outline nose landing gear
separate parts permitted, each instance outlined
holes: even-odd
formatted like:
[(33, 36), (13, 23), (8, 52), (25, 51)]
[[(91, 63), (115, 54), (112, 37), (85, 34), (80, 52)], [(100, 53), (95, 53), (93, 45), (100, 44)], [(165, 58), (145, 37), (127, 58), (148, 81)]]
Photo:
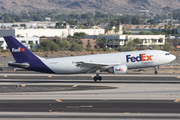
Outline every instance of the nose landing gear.
[(155, 71), (154, 74), (158, 74), (158, 71)]
[(158, 74), (157, 68), (159, 67), (155, 67), (155, 71), (154, 74)]

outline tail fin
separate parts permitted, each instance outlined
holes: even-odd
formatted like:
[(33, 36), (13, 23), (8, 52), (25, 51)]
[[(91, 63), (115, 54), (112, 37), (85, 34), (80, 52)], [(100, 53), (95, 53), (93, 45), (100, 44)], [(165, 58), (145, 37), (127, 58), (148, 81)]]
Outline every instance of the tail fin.
[(28, 49), (16, 39), (14, 37), (10, 36), (8, 36), (4, 37), (4, 38), (13, 56), (16, 61), (16, 62), (20, 63), (22, 62), (26, 62), (34, 60), (39, 60), (37, 56), (35, 55)]
[(35, 55), (22, 44), (16, 39), (14, 37), (10, 36), (7, 36), (5, 37), (4, 38), (13, 56), (16, 61), (17, 62), (12, 62), (8, 64), (9, 66), (18, 67), (24, 68), (29, 70), (42, 72), (47, 73), (55, 73), (41, 60), (44, 60), (39, 58)]

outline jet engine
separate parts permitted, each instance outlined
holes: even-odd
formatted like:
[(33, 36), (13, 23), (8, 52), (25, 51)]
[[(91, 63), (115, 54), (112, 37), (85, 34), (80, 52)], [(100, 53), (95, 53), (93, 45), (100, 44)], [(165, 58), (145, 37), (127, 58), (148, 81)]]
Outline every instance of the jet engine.
[(108, 72), (110, 73), (119, 74), (123, 74), (127, 72), (127, 66), (125, 65), (117, 65), (119, 66), (114, 66), (109, 69)]

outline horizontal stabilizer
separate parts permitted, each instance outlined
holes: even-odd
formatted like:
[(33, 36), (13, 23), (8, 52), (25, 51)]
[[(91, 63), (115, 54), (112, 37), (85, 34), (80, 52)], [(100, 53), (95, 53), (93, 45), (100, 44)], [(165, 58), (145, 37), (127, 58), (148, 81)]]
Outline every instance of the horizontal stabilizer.
[(30, 66), (30, 64), (28, 63), (19, 63), (13, 62), (9, 62), (8, 65), (13, 67), (17, 67), (26, 68)]

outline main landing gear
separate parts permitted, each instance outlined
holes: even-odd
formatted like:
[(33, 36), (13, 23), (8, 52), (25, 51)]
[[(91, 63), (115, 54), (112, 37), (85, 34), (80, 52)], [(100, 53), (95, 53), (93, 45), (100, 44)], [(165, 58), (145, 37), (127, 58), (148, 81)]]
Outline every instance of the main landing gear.
[(102, 79), (101, 75), (100, 77), (99, 74), (100, 70), (97, 70), (96, 72), (96, 76), (94, 76), (93, 80), (94, 78), (94, 82), (97, 82), (97, 80), (101, 81)]
[(157, 68), (159, 67), (155, 67), (155, 71), (154, 74), (158, 74)]

